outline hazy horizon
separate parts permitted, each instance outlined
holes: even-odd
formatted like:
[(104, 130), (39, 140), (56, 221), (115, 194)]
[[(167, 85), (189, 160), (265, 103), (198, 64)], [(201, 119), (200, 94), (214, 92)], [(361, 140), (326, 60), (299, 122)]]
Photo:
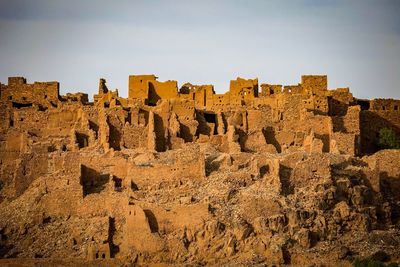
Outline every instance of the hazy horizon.
[(354, 96), (360, 98), (400, 98), (400, 1), (381, 0), (326, 1), (308, 0), (286, 1), (116, 1), (112, 3), (105, 1), (18, 0), (10, 1), (0, 0), (0, 83), (7, 83), (8, 76), (25, 76), (30, 84), (35, 81), (59, 81), (61, 94), (80, 91), (92, 95), (97, 92), (99, 79), (106, 78), (109, 89), (118, 88), (120, 96), (126, 97), (128, 92), (128, 76), (132, 74), (156, 74), (160, 81), (177, 80), (179, 87), (186, 82), (197, 84), (213, 84), (217, 93), (226, 92), (229, 88), (229, 81), (239, 76), (243, 78), (258, 78), (260, 83), (291, 85), (299, 83), (302, 74), (327, 74), (329, 88), (349, 87)]

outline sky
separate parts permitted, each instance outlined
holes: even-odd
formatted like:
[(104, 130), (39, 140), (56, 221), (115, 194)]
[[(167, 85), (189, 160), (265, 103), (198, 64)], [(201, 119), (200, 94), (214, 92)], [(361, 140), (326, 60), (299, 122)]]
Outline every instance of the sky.
[(97, 93), (99, 78), (105, 78), (109, 89), (118, 88), (120, 96), (126, 97), (128, 89), (128, 76), (134, 74), (156, 74), (160, 81), (178, 80), (178, 88), (186, 82), (194, 84), (213, 84), (216, 92), (223, 93), (229, 89), (229, 81), (237, 77), (248, 78), (258, 78), (260, 83), (291, 85), (299, 83), (302, 74), (327, 74), (329, 88), (349, 87), (356, 98), (400, 98), (400, 0), (323, 0), (273, 0), (269, 1), (245, 0), (203, 0), (197, 1), (187, 0), (161, 1), (151, 0), (137, 1), (75, 0), (0, 0), (0, 82), (4, 84), (9, 76), (25, 76), (30, 84), (35, 81), (59, 81), (61, 94), (69, 92), (85, 92), (90, 95)]

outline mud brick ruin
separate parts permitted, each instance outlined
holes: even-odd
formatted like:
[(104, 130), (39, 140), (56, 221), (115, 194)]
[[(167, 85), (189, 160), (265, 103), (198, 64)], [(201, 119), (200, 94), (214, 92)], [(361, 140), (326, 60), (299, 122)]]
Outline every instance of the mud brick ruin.
[(22, 77), (10, 77), (7, 84), (0, 84), (0, 258), (0, 264), (35, 262), (50, 266), (58, 260), (72, 266), (79, 264), (112, 266), (161, 263), (174, 265), (290, 264), (300, 266), (316, 264), (349, 266), (356, 257), (379, 257), (383, 261), (400, 262), (400, 149), (380, 150), (377, 146), (380, 128), (391, 128), (400, 138), (400, 100), (386, 99), (363, 100), (355, 98), (348, 88), (328, 89), (327, 75), (304, 75), (299, 84), (287, 86), (259, 83), (258, 79), (237, 79), (231, 81), (229, 91), (224, 94), (216, 94), (212, 85), (194, 85), (186, 82), (179, 89), (176, 81), (159, 82), (155, 75), (131, 75), (129, 79), (129, 97), (123, 98), (108, 88), (104, 79), (100, 79), (98, 91), (91, 103), (86, 93), (59, 95), (59, 82), (37, 82), (30, 84)]

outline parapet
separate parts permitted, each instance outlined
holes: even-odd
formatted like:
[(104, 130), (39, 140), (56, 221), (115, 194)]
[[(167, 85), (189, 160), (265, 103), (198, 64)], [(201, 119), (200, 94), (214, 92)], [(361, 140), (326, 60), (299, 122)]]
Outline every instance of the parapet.
[(300, 85), (286, 85), (288, 86), (284, 86), (283, 91), (283, 93), (290, 94), (299, 94), (304, 93), (304, 90), (302, 86)]
[(84, 93), (68, 93), (64, 96), (60, 97), (63, 101), (74, 102), (78, 102), (84, 104), (89, 103), (88, 94)]
[(178, 97), (178, 90), (177, 81), (170, 80), (163, 82), (157, 81), (157, 76), (153, 75), (133, 75), (129, 76), (129, 99), (143, 99), (147, 100), (147, 104), (151, 105), (155, 105), (159, 99), (170, 99)]
[(130, 75), (129, 78), (129, 98), (131, 99), (140, 98), (144, 99), (148, 98), (148, 81), (156, 81), (157, 77), (153, 74), (149, 74), (151, 75)]
[(26, 84), (26, 78), (22, 77), (8, 77), (8, 85), (19, 85)]
[(6, 100), (18, 101), (27, 102), (38, 102), (50, 100), (53, 101), (57, 101), (59, 97), (59, 84), (57, 81), (43, 82), (35, 82), (32, 84), (28, 84), (26, 79), (23, 77), (8, 77), (8, 85), (2, 85), (1, 99)]
[(327, 75), (302, 75), (301, 78), (301, 86), (302, 86), (305, 93), (312, 94), (318, 94), (322, 92), (327, 91)]
[(244, 79), (239, 77), (238, 76), (236, 80), (231, 80), (230, 83), (230, 88), (229, 93), (230, 91), (231, 96), (248, 96), (257, 97), (258, 95), (258, 79)]
[(281, 85), (277, 85), (265, 84), (265, 83), (260, 85), (261, 89), (261, 95), (264, 96), (268, 96), (282, 93), (282, 90), (283, 86)]
[(400, 100), (392, 99), (374, 99), (370, 101), (370, 110), (384, 112), (392, 111), (399, 112), (400, 110)]

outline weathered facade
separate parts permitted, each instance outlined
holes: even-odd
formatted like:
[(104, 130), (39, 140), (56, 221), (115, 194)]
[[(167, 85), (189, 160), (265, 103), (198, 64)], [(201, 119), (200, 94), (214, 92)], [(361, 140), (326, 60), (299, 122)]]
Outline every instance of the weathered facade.
[[(352, 246), (352, 233), (391, 229), (400, 242), (398, 231), (400, 209), (398, 195), (400, 175), (398, 150), (376, 151), (380, 128), (389, 127), (400, 137), (400, 100), (386, 99), (362, 100), (354, 97), (348, 88), (328, 89), (327, 75), (304, 75), (298, 85), (284, 85), (259, 84), (258, 79), (237, 79), (231, 81), (229, 91), (223, 94), (216, 94), (212, 85), (194, 85), (187, 82), (179, 88), (176, 81), (159, 82), (155, 75), (130, 75), (128, 99), (120, 97), (117, 90), (109, 90), (104, 79), (100, 79), (98, 91), (91, 103), (86, 93), (59, 95), (59, 82), (36, 82), (30, 85), (23, 77), (10, 77), (7, 84), (0, 84), (0, 211), (1, 257), (44, 258), (62, 258), (75, 257), (84, 261), (108, 261), (109, 265), (122, 263), (219, 264), (254, 264), (258, 261), (273, 264), (291, 263), (301, 265), (311, 262), (323, 264), (348, 260), (349, 253), (338, 257), (335, 249), (326, 252), (323, 246), (329, 242), (333, 246), (340, 241), (362, 255), (362, 247)], [(325, 257), (315, 258), (315, 253), (326, 253)], [(396, 260), (397, 254), (388, 247), (388, 251)]]

